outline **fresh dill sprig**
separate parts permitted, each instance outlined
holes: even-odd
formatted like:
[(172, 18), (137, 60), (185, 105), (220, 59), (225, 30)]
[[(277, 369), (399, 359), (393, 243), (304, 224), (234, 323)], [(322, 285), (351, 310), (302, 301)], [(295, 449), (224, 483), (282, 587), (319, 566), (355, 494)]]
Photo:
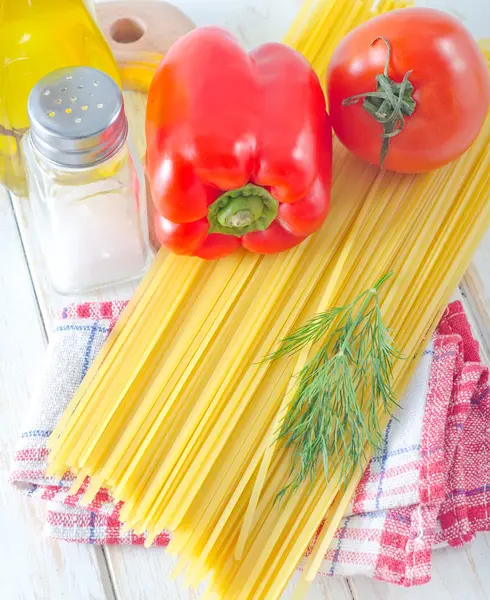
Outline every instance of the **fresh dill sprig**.
[(296, 353), (310, 344), (321, 343), (320, 349), (297, 375), (299, 381), (294, 396), (289, 404), (278, 433), (279, 442), (293, 451), (288, 483), (278, 494), (278, 501), (293, 493), (308, 479), (314, 486), (321, 460), (326, 478), (333, 469), (340, 469), (341, 476), (345, 481), (365, 455), (366, 441), (374, 448), (379, 448), (384, 438), (378, 416), (379, 407), (390, 414), (397, 404), (392, 387), (392, 372), (394, 360), (403, 358), (395, 348), (390, 334), (383, 322), (380, 305), (379, 288), (392, 275), (392, 271), (379, 279), (374, 285), (345, 306), (335, 307), (316, 315), (304, 325), (294, 331), (282, 341), (280, 347), (266, 359), (274, 360)]

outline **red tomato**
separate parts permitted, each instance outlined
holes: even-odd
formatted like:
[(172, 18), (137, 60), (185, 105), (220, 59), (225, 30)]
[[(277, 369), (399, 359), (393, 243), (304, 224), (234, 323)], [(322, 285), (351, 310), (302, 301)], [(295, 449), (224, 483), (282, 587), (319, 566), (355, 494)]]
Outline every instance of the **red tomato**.
[[(377, 91), (377, 76), (383, 75), (388, 55), (388, 43), (391, 48), (388, 71), (389, 81), (400, 84), (406, 75), (413, 88), (412, 98), (415, 102), (413, 113), (404, 117), (404, 125), (398, 120), (390, 126), (400, 132), (389, 139), (384, 168), (407, 173), (425, 172), (442, 166), (460, 156), (476, 138), (486, 117), (490, 101), (490, 76), (482, 53), (469, 33), (457, 19), (443, 12), (426, 8), (408, 8), (393, 11), (374, 18), (350, 32), (334, 52), (327, 74), (328, 100), (332, 126), (340, 141), (357, 156), (371, 163), (380, 164), (381, 147), (383, 142), (383, 125), (363, 107), (364, 96), (354, 104), (346, 105), (344, 101), (354, 96)], [(370, 97), (368, 106), (377, 111), (383, 99)], [(393, 106), (385, 103), (380, 112), (393, 117)], [(410, 108), (408, 101), (403, 108)]]

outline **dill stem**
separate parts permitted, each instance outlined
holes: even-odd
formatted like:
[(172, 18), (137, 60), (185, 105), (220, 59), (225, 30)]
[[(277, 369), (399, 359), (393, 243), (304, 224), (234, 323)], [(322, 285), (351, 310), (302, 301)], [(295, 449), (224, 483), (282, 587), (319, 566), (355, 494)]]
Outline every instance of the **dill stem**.
[[(284, 398), (281, 407), (281, 424), (273, 445), (279, 441), (292, 451), (289, 479), (277, 497), (290, 497), (308, 478), (312, 486), (318, 475), (319, 463), (323, 461), (323, 470), (327, 479), (332, 469), (346, 478), (365, 456), (365, 447), (376, 448), (382, 439), (382, 430), (377, 408), (380, 404), (387, 413), (397, 404), (392, 387), (393, 361), (401, 357), (394, 347), (392, 339), (382, 320), (379, 295), (379, 289), (392, 274), (391, 272), (381, 277), (372, 287), (364, 291), (346, 305), (331, 308), (317, 314), (283, 340), (280, 348), (266, 358), (273, 360), (300, 352), (296, 363), (298, 379), (289, 381), (286, 397), (296, 388), (295, 395), (287, 404)], [(308, 362), (311, 348), (319, 342), (321, 347)]]
[(371, 302), (373, 297), (376, 297), (378, 291), (374, 289), (371, 289), (366, 292), (365, 291), (366, 297), (363, 303), (358, 311), (357, 310), (356, 318), (353, 319), (350, 327), (347, 331), (345, 335), (344, 339), (339, 350), (337, 354), (343, 353), (347, 347), (348, 343), (350, 343), (352, 335), (358, 327), (360, 323), (358, 320), (358, 316), (364, 314), (364, 312)]

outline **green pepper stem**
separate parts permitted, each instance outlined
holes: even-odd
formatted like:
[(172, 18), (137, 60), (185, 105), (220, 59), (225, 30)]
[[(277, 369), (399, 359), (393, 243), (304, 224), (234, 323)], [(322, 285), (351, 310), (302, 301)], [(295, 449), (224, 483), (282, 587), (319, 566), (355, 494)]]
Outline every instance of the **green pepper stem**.
[(272, 222), (277, 217), (278, 209), (278, 203), (267, 190), (253, 184), (248, 184), (240, 188), (226, 192), (222, 195), (208, 208), (208, 219), (210, 226), (209, 233), (220, 233), (240, 237), (249, 232), (267, 229)]
[(240, 195), (231, 198), (227, 205), (223, 208), (219, 210), (216, 216), (219, 223), (223, 226), (228, 227), (241, 228), (251, 224), (261, 217), (264, 211), (264, 204), (261, 198), (255, 195), (247, 196)]

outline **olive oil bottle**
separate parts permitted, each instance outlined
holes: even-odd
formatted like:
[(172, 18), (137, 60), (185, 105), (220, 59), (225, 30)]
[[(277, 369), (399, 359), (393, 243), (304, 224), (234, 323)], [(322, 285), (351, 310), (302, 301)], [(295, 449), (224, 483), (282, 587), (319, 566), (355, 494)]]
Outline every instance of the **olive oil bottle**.
[(17, 195), (25, 195), (25, 180), (20, 147), (20, 140), (28, 128), (27, 105), (28, 95), (35, 84), (43, 77), (56, 69), (71, 66), (90, 66), (104, 71), (119, 83), (119, 73), (111, 52), (93, 16), (92, 8), (82, 0), (0, 0), (0, 182)]

